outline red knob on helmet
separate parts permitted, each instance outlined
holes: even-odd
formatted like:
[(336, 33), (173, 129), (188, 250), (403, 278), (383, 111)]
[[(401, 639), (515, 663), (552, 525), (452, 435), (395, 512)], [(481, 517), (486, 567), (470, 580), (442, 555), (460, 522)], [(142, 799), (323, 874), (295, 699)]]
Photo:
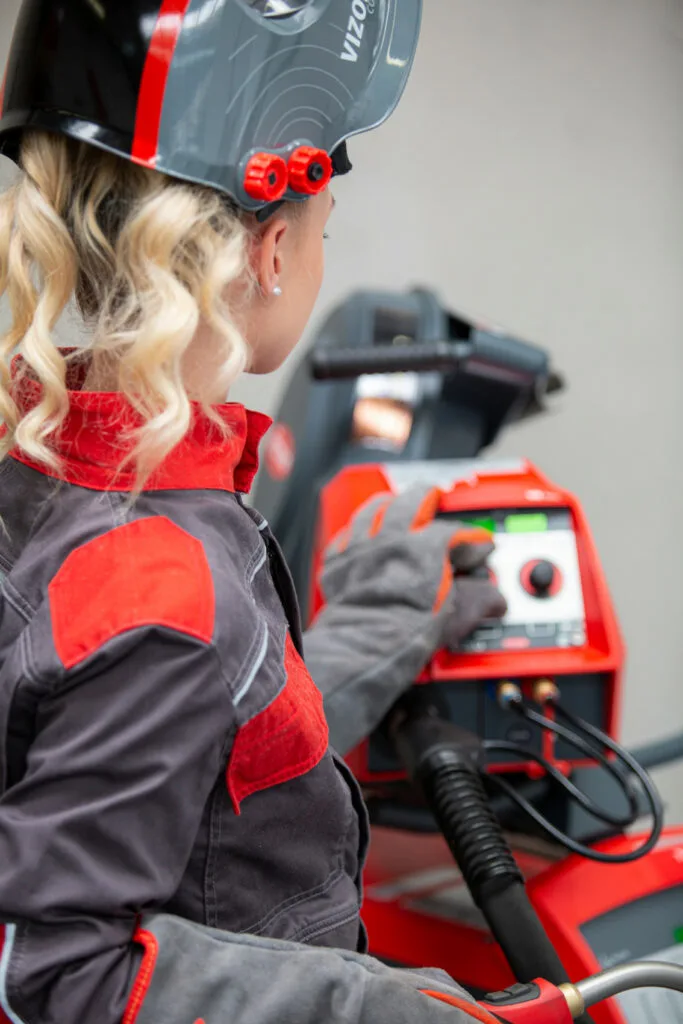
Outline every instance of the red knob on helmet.
[(252, 198), (259, 201), (274, 202), (280, 200), (286, 191), (288, 184), (288, 176), (287, 165), (283, 159), (277, 155), (265, 153), (258, 153), (249, 160), (245, 174), (244, 187), (247, 194)]
[(294, 191), (308, 196), (318, 194), (326, 189), (332, 177), (333, 167), (331, 158), (324, 150), (311, 147), (300, 147), (291, 154), (288, 167), (290, 188)]

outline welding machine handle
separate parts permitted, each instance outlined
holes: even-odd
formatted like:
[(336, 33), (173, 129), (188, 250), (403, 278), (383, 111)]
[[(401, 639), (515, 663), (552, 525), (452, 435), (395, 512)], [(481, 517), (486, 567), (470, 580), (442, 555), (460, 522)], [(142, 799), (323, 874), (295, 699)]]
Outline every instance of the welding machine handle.
[(470, 337), (472, 347), (471, 362), (468, 369), (472, 372), (508, 380), (512, 383), (529, 386), (548, 379), (549, 373), (548, 355), (544, 350), (506, 335), (501, 335), (481, 330), (475, 330)]
[(370, 348), (320, 349), (313, 352), (310, 363), (312, 377), (317, 381), (351, 379), (370, 374), (454, 372), (472, 355), (473, 348), (469, 342), (451, 342), (443, 341), (420, 345), (405, 344), (389, 346), (375, 346)]
[(515, 985), (504, 991), (487, 995), (480, 1005), (494, 1016), (506, 1024), (572, 1024), (573, 1018), (567, 999), (560, 989), (542, 980), (538, 980), (531, 984)]

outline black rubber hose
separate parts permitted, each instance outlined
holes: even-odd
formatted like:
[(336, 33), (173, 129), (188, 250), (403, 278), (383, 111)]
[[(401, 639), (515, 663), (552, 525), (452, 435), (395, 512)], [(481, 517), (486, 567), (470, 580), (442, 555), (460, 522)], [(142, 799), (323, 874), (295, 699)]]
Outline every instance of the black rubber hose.
[[(398, 753), (410, 776), (418, 783), (463, 876), (474, 901), (482, 911), (513, 972), (522, 983), (542, 977), (554, 985), (566, 984), (570, 979), (527, 896), (523, 877), (500, 825), (491, 810), (479, 771), (481, 740), (442, 719), (438, 708), (416, 697), (405, 701), (403, 711), (395, 717), (391, 731)], [(581, 1024), (590, 1024), (590, 1017), (583, 1017)]]
[(521, 983), (530, 983), (541, 977), (555, 986), (569, 982), (569, 978), (536, 913), (528, 898), (523, 885), (518, 883), (490, 894), (486, 902), (486, 918), (494, 936), (504, 950), (514, 974)]
[[(488, 893), (507, 887), (511, 883), (523, 885), (523, 877), (498, 822), (492, 812), (479, 774), (468, 765), (454, 759), (450, 764), (444, 753), (439, 764), (425, 763), (418, 768), (417, 776), (428, 804), (461, 871), (476, 904), (484, 911)], [(509, 942), (501, 943), (506, 953)]]
[[(500, 826), (490, 809), (488, 799), (478, 772), (471, 765), (455, 760), (450, 764), (443, 750), (439, 759), (429, 758), (417, 768), (417, 775), (427, 802), (451, 850), (475, 902), (481, 909), (494, 937), (519, 982), (526, 983), (542, 978), (554, 985), (569, 983), (570, 979), (527, 895), (522, 875)], [(585, 1014), (579, 1018), (579, 1024), (592, 1024), (591, 1018)]]

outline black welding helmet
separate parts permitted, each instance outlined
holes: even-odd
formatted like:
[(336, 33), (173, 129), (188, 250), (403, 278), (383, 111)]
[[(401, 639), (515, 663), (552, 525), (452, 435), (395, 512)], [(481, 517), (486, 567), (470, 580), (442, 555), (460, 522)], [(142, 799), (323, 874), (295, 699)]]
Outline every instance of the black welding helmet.
[(349, 171), (345, 140), (379, 125), (394, 111), (406, 85), (418, 41), (422, 0), (23, 0), (7, 67), (0, 123), (0, 150), (16, 160), (22, 129), (37, 128), (64, 134), (180, 179), (212, 186), (231, 196), (243, 209), (259, 211), (278, 201), (303, 199), (324, 189), (333, 174)]

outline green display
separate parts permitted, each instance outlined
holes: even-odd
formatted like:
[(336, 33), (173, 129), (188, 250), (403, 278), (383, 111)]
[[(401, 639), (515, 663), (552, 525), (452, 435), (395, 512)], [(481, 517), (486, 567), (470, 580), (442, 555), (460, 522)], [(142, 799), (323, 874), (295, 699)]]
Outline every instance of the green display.
[(674, 930), (674, 941), (679, 944), (683, 944), (683, 927), (679, 927)]
[(535, 513), (533, 514), (518, 514), (507, 516), (504, 523), (506, 532), (512, 534), (535, 533), (543, 533), (548, 531), (548, 516), (543, 513)]
[(492, 518), (478, 518), (469, 520), (473, 526), (477, 526), (486, 530), (492, 534), (496, 532), (496, 521)]

